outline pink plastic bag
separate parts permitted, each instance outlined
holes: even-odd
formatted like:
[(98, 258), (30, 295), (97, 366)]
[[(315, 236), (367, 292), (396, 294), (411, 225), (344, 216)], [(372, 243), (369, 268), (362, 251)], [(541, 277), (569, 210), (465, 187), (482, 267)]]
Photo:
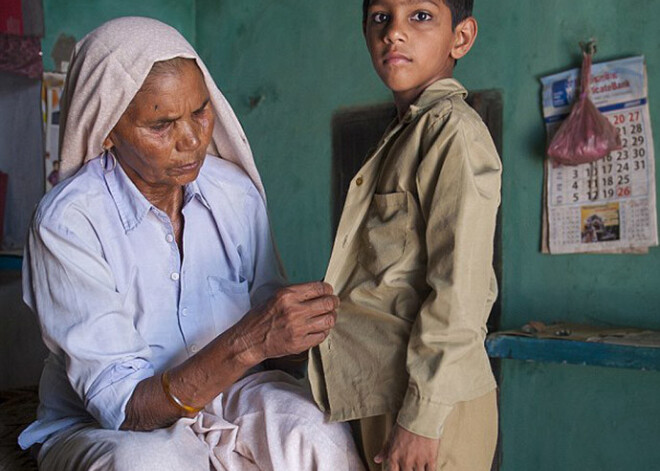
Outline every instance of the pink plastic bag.
[(590, 99), (590, 87), (592, 56), (595, 49), (592, 45), (588, 45), (583, 53), (583, 60), (581, 74), (580, 95), (578, 100), (574, 105), (568, 117), (564, 121), (552, 139), (548, 148), (547, 154), (557, 162), (564, 165), (574, 165), (591, 162), (604, 157), (612, 151), (620, 148), (620, 139), (616, 128), (605, 116), (600, 113)]

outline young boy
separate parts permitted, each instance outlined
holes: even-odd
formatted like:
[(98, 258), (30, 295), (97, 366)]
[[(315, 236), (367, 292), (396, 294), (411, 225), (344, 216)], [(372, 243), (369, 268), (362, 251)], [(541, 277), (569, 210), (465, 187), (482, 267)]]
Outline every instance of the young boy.
[(336, 421), (352, 421), (358, 445), (370, 469), (410, 470), (490, 470), (497, 434), (496, 386), (484, 346), (487, 319), (498, 289), (492, 266), (494, 228), (499, 201), (501, 163), (486, 127), (464, 100), (467, 91), (451, 76), (456, 62), (469, 51), (477, 35), (477, 23), (471, 15), (473, 0), (365, 0), (363, 29), (373, 64), (382, 81), (392, 90), (399, 115), (351, 182), (326, 276), (341, 300), (335, 328), (324, 343), (310, 353), (309, 376), (317, 403)]

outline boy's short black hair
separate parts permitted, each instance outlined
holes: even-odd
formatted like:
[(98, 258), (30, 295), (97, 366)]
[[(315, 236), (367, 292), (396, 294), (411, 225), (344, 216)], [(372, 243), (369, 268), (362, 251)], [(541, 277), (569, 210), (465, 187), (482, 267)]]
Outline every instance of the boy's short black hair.
[[(443, 0), (450, 10), (452, 15), (452, 30), (462, 21), (472, 15), (473, 6), (474, 0)], [(371, 0), (363, 0), (363, 24), (366, 24), (368, 8)]]

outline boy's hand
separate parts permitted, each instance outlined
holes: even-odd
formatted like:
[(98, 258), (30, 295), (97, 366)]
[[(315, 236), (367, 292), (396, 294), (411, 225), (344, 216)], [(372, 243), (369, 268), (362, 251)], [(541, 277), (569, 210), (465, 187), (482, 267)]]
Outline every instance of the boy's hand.
[(435, 470), (437, 459), (440, 440), (427, 438), (413, 433), (396, 424), (394, 427), (387, 442), (381, 451), (373, 460), (379, 464), (384, 463), (384, 469), (388, 471), (402, 471)]

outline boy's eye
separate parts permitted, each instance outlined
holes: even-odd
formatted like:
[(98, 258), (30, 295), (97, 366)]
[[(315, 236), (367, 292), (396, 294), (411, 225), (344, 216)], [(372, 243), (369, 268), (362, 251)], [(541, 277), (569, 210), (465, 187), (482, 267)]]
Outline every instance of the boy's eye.
[(378, 12), (380, 13), (375, 13), (372, 15), (372, 19), (374, 23), (379, 24), (385, 23), (388, 20), (389, 16), (383, 13)]
[(421, 11), (416, 13), (415, 13), (412, 18), (416, 21), (421, 21), (421, 22), (425, 21), (429, 21), (432, 17), (431, 16), (428, 12)]

